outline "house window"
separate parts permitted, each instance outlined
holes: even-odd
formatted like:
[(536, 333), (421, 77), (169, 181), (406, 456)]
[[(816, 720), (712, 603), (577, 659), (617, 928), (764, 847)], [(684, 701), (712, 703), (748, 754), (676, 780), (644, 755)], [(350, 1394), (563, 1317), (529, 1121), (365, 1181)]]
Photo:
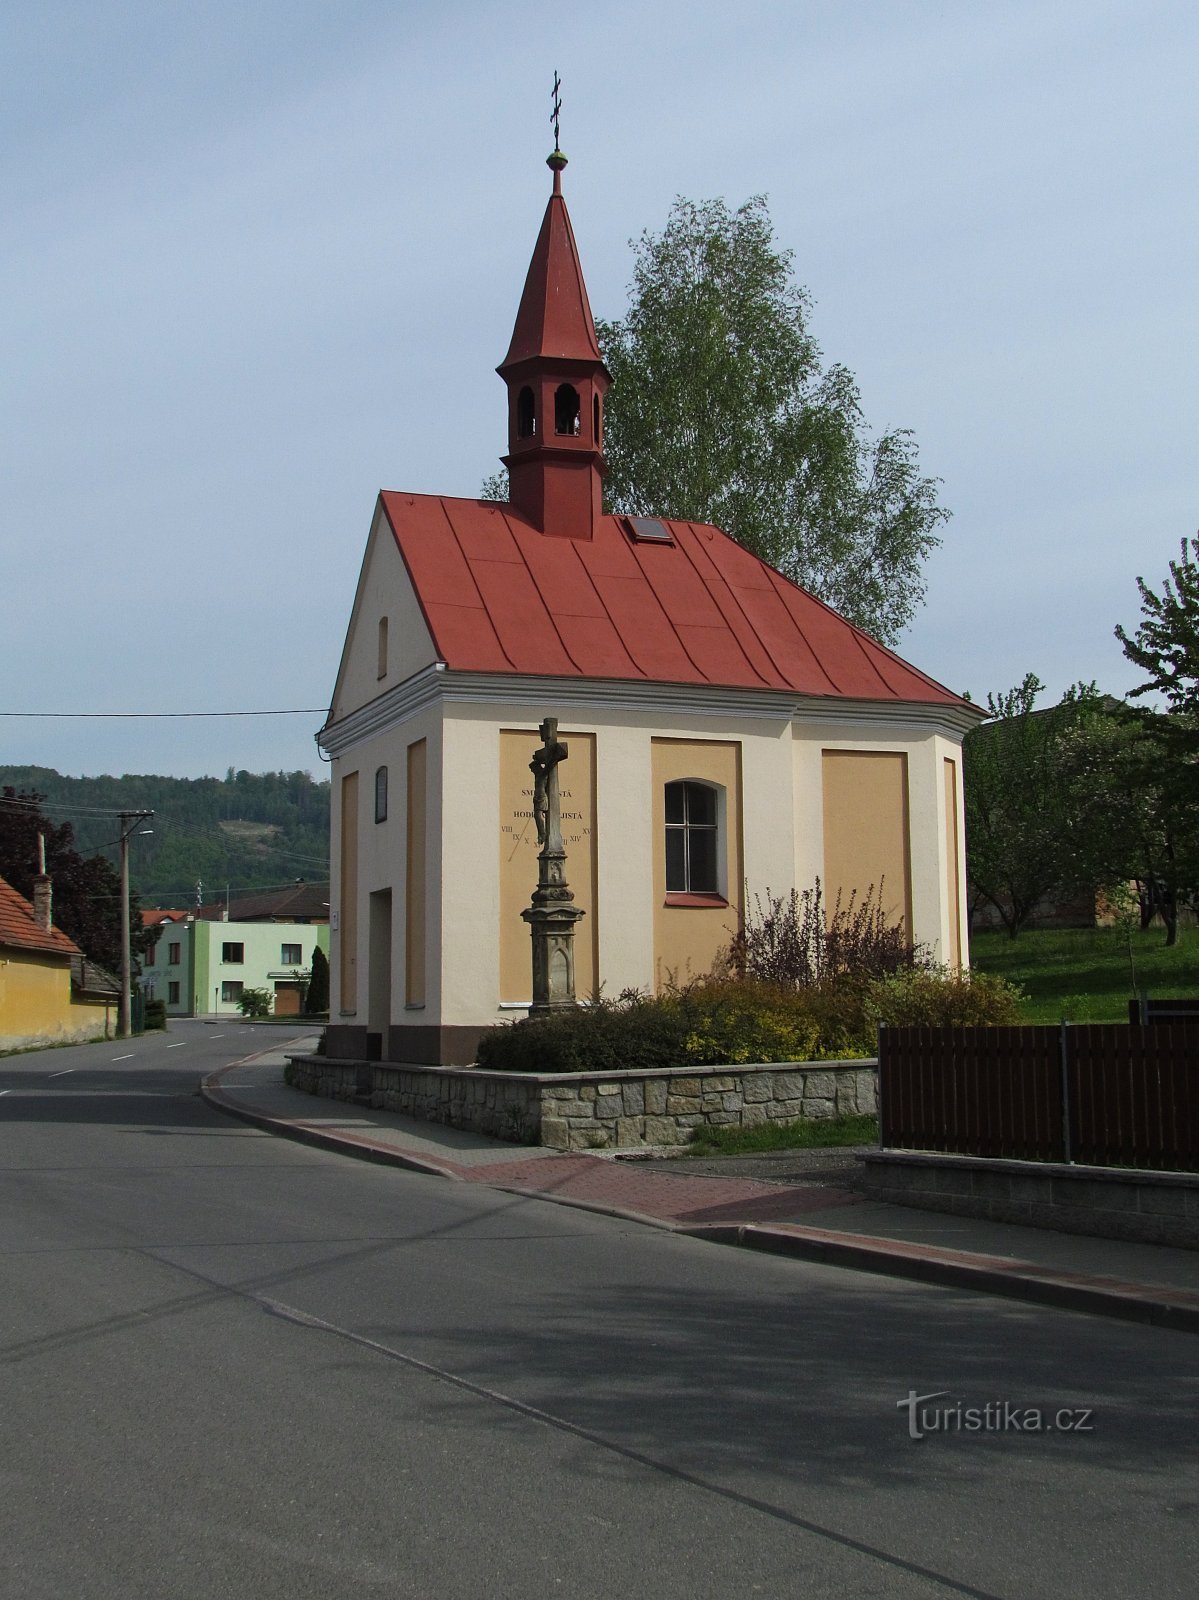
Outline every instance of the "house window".
[(147, 968), (153, 967), (156, 963), (156, 944), (151, 944), (146, 948), (144, 959), (144, 967)]
[(179, 965), (181, 961), (181, 944), (177, 942), (171, 942), (168, 946), (168, 965)]
[(718, 866), (718, 790), (715, 786), (693, 781), (676, 781), (665, 785), (666, 855), (666, 888), (668, 893), (716, 895), (720, 893)]
[(244, 964), (244, 944), (240, 942), (224, 942), (222, 946), (222, 964)]
[(281, 966), (300, 966), (302, 962), (302, 945), (286, 943), (281, 946)]
[(221, 999), (223, 1003), (236, 1003), (240, 1000), (244, 986), (241, 980), (227, 980), (222, 982), (221, 989)]
[(179, 1004), (180, 1000), (180, 982), (171, 980), (168, 984), (168, 1004), (175, 1005)]
[(375, 819), (376, 823), (386, 820), (388, 807), (388, 768), (380, 765), (375, 774)]
[(388, 674), (388, 616), (382, 616), (378, 621), (377, 676), (380, 680)]

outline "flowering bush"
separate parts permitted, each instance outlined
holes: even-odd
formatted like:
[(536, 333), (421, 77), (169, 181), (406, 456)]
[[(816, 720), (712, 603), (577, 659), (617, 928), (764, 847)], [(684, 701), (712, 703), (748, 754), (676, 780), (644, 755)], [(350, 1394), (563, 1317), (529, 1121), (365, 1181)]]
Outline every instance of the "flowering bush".
[(999, 975), (970, 970), (927, 968), (902, 971), (872, 982), (865, 998), (865, 1018), (875, 1024), (894, 1026), (948, 1026), (1015, 1025), (1021, 1021), (1020, 1005), (1022, 992)]

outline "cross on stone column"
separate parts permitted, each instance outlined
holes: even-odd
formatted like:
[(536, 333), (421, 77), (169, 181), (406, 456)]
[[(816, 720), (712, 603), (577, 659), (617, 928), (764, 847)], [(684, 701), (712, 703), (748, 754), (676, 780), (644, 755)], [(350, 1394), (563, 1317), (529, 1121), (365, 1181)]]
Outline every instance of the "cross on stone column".
[(540, 846), (537, 888), (533, 892), (531, 906), (520, 913), (531, 929), (532, 949), (533, 999), (530, 1015), (576, 1006), (573, 940), (576, 922), (586, 914), (574, 904), (565, 873), (566, 854), (561, 833), (559, 766), (568, 756), (568, 746), (557, 739), (558, 719), (547, 717), (538, 727), (542, 743), (529, 763), (534, 779), (533, 811)]

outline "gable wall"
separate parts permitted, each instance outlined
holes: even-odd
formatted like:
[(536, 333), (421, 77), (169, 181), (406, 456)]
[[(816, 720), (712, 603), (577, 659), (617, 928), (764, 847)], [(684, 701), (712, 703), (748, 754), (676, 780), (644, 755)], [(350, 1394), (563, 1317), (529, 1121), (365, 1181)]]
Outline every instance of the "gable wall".
[[(365, 705), (436, 660), (438, 656), (388, 522), (381, 510), (377, 510), (368, 542), (332, 703), (332, 720), (336, 720)], [(379, 670), (379, 621), (387, 617), (387, 671), (381, 676)]]

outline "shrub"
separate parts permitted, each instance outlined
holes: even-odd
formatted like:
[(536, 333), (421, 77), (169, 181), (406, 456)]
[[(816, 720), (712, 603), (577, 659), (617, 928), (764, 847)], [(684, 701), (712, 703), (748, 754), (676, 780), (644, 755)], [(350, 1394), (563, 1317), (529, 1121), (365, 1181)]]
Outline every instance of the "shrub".
[(598, 998), (591, 1005), (529, 1018), (490, 1031), (480, 1041), (477, 1064), (490, 1070), (552, 1073), (593, 1072), (670, 1067), (683, 1064), (685, 1057), (685, 1030), (682, 1018), (674, 1011), (643, 995), (627, 994), (614, 1002)]
[(237, 1002), (243, 1016), (250, 1018), (262, 1018), (270, 1015), (273, 1003), (272, 992), (264, 988), (244, 988)]
[(875, 1025), (908, 1026), (1017, 1025), (1021, 1020), (1022, 991), (998, 975), (974, 970), (954, 970), (943, 968), (924, 968), (899, 972), (872, 982), (865, 998), (865, 1014)]
[(701, 980), (662, 996), (662, 1004), (675, 1010), (685, 1024), (685, 1064), (704, 1065), (809, 1060), (817, 1043), (818, 1026), (799, 995), (782, 987), (725, 980)]
[(740, 932), (735, 935), (724, 959), (730, 974), (776, 985), (809, 987), (843, 975), (878, 977), (893, 971), (928, 964), (924, 948), (910, 944), (903, 928), (888, 921), (883, 899), (884, 883), (870, 887), (859, 905), (855, 890), (844, 908), (839, 894), (831, 916), (826, 910), (819, 878), (811, 890), (792, 890), (786, 900), (766, 892), (765, 905), (757, 893)]
[(148, 1031), (162, 1030), (166, 1028), (166, 1006), (165, 1001), (158, 999), (149, 999), (145, 1002), (143, 1018), (143, 1030)]
[(674, 1067), (858, 1058), (875, 1054), (878, 1025), (1010, 1023), (1019, 1021), (1019, 991), (993, 975), (914, 966), (877, 978), (850, 973), (799, 986), (744, 979), (708, 977), (670, 988), (656, 998), (629, 991), (613, 1002), (599, 997), (591, 1005), (530, 1018), (489, 1031), (479, 1043), (478, 1065), (489, 1070), (552, 1073), (604, 1073)]
[(793, 991), (724, 979), (702, 979), (653, 997), (628, 991), (614, 1002), (599, 998), (591, 1006), (530, 1018), (489, 1032), (480, 1042), (477, 1065), (488, 1069), (554, 1073), (646, 1070), (693, 1065), (800, 1060), (810, 1058), (818, 1038), (818, 1027), (801, 996)]

